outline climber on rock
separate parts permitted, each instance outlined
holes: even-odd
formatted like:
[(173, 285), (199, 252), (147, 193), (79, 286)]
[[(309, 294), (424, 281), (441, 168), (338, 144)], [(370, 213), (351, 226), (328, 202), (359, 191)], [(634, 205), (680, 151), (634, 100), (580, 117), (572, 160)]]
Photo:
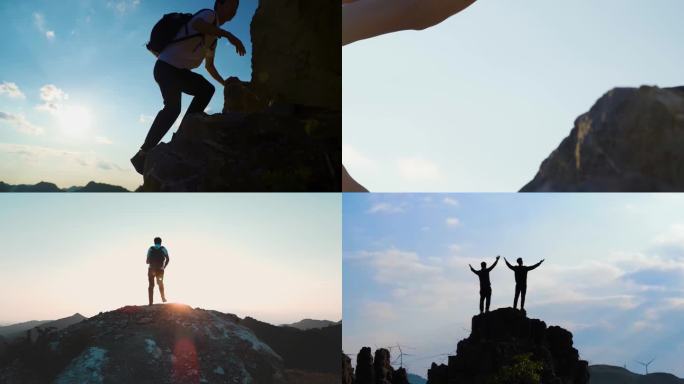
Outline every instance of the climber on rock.
[(480, 284), (480, 300), (479, 304), (480, 314), (485, 312), (489, 312), (491, 297), (492, 292), (490, 279), (489, 272), (493, 270), (497, 264), (500, 258), (501, 257), (497, 255), (496, 259), (492, 266), (488, 268), (486, 262), (481, 262), (481, 270), (476, 270), (469, 264), (471, 271), (477, 275), (478, 275)]
[(506, 264), (510, 269), (514, 271), (516, 285), (515, 286), (514, 307), (512, 308), (516, 308), (519, 296), (521, 300), (521, 310), (524, 310), (525, 298), (526, 294), (527, 282), (527, 272), (532, 270), (540, 266), (544, 262), (544, 258), (536, 264), (529, 266), (524, 266), (522, 258), (517, 258), (517, 264), (519, 265), (513, 266), (504, 258)]
[(169, 262), (168, 250), (161, 245), (162, 241), (158, 236), (154, 240), (154, 245), (149, 248), (147, 253), (148, 275), (148, 291), (149, 305), (151, 306), (153, 303), (155, 280), (156, 279), (163, 303), (167, 301), (165, 296), (163, 280), (164, 278), (164, 272)]
[(214, 86), (201, 75), (190, 70), (199, 67), (204, 60), (207, 72), (220, 84), (225, 86), (226, 81), (218, 72), (214, 64), (214, 57), (218, 39), (224, 37), (234, 46), (238, 55), (244, 56), (246, 52), (243, 43), (231, 33), (218, 27), (234, 18), (239, 5), (239, 0), (215, 0), (214, 9), (202, 10), (193, 15), (179, 13), (166, 15), (156, 24), (147, 47), (158, 59), (154, 67), (154, 79), (158, 84), (163, 98), (164, 106), (154, 120), (143, 144), (131, 161), (136, 171), (142, 175), (147, 153), (158, 144), (171, 127), (181, 113), (181, 94), (184, 93), (195, 96), (187, 110), (186, 115), (204, 112), (215, 91)]

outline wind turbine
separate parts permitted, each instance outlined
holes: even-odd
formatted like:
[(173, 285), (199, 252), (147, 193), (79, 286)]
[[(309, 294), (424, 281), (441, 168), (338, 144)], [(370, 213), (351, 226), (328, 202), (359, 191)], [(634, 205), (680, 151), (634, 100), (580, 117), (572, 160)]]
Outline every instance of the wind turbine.
[(654, 358), (649, 361), (645, 363), (644, 362), (636, 361), (639, 364), (645, 367), (645, 374), (648, 375), (648, 366), (656, 359)]

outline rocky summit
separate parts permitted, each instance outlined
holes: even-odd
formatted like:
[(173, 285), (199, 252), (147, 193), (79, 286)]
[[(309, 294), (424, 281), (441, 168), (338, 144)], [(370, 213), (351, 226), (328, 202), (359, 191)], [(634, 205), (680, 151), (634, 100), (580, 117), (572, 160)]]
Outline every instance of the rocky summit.
[(684, 102), (684, 87), (672, 88), (644, 87), (638, 88), (617, 88), (604, 95), (588, 112), (577, 119), (571, 132), (541, 165), (540, 169), (534, 179), (522, 188), (521, 192), (649, 192), (684, 191)]
[(252, 80), (247, 83), (231, 77), (224, 88), (223, 114), (186, 116), (170, 142), (158, 145), (147, 154), (143, 174), (144, 182), (139, 191), (155, 192), (162, 191), (339, 191), (341, 187), (341, 61), (340, 40), (341, 9), (338, 4), (327, 1), (291, 0), (260, 0), (251, 25), (252, 49)]
[(79, 383), (83, 384), (136, 383), (252, 383), (277, 384), (286, 383), (282, 359), (247, 328), (240, 325), (237, 316), (175, 304), (148, 306), (129, 306), (95, 316), (59, 331), (42, 335), (38, 340), (15, 345), (10, 362), (0, 360), (0, 383)]
[(342, 361), (342, 384), (409, 384), (406, 368), (401, 367), (397, 368), (392, 367), (390, 351), (382, 347), (376, 350), (374, 356), (370, 347), (362, 347), (357, 356), (356, 371), (351, 366), (351, 361), (347, 356), (343, 354)]
[(547, 326), (542, 320), (526, 318), (525, 312), (510, 308), (503, 308), (473, 317), (471, 335), (458, 343), (456, 356), (449, 356), (448, 365), (438, 365), (433, 363), (428, 372), (428, 384), (478, 384), (506, 382), (507, 378), (501, 379), (501, 373), (515, 364), (516, 360), (522, 356), (529, 356), (529, 362), (540, 364), (540, 382), (547, 384), (585, 384), (589, 382), (588, 362), (579, 359), (579, 353), (573, 346), (572, 333), (558, 326)]

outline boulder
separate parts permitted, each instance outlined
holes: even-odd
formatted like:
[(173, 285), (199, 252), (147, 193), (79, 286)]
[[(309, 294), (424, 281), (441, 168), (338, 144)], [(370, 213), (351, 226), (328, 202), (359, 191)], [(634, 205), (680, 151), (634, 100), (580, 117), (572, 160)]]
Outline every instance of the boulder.
[[(347, 356), (343, 351), (342, 356), (342, 384), (354, 384), (354, 370), (351, 364), (351, 360), (349, 356)], [(0, 346), (2, 345), (2, 341), (0, 338)]]
[(573, 346), (572, 335), (568, 330), (555, 326), (548, 327), (542, 320), (527, 318), (525, 312), (510, 308), (503, 308), (473, 317), (471, 335), (458, 343), (456, 356), (449, 356), (448, 366), (433, 364), (428, 373), (429, 384), (486, 384), (504, 367), (511, 364), (517, 356), (530, 354), (532, 360), (540, 362), (543, 368), (541, 374), (541, 382), (551, 384), (585, 384), (589, 382), (588, 362), (579, 359), (579, 353)]
[(579, 117), (570, 133), (542, 164), (534, 179), (522, 188), (523, 192), (684, 192), (684, 102), (684, 87), (666, 88), (644, 86), (640, 88), (617, 88), (607, 93), (585, 114)]

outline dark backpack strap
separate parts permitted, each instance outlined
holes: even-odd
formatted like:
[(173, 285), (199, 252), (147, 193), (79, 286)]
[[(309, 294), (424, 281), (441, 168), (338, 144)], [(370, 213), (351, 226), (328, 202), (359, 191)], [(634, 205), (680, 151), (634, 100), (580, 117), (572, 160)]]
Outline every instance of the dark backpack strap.
[(217, 20), (217, 16), (214, 10), (208, 9), (202, 9), (197, 12), (191, 16), (189, 20), (184, 24), (185, 32), (185, 36), (177, 39), (172, 40), (169, 44), (173, 44), (186, 40), (197, 37), (204, 37), (204, 35), (200, 33), (198, 33), (190, 35), (189, 32), (189, 23), (200, 13), (208, 10), (214, 13), (215, 17), (215, 24)]

